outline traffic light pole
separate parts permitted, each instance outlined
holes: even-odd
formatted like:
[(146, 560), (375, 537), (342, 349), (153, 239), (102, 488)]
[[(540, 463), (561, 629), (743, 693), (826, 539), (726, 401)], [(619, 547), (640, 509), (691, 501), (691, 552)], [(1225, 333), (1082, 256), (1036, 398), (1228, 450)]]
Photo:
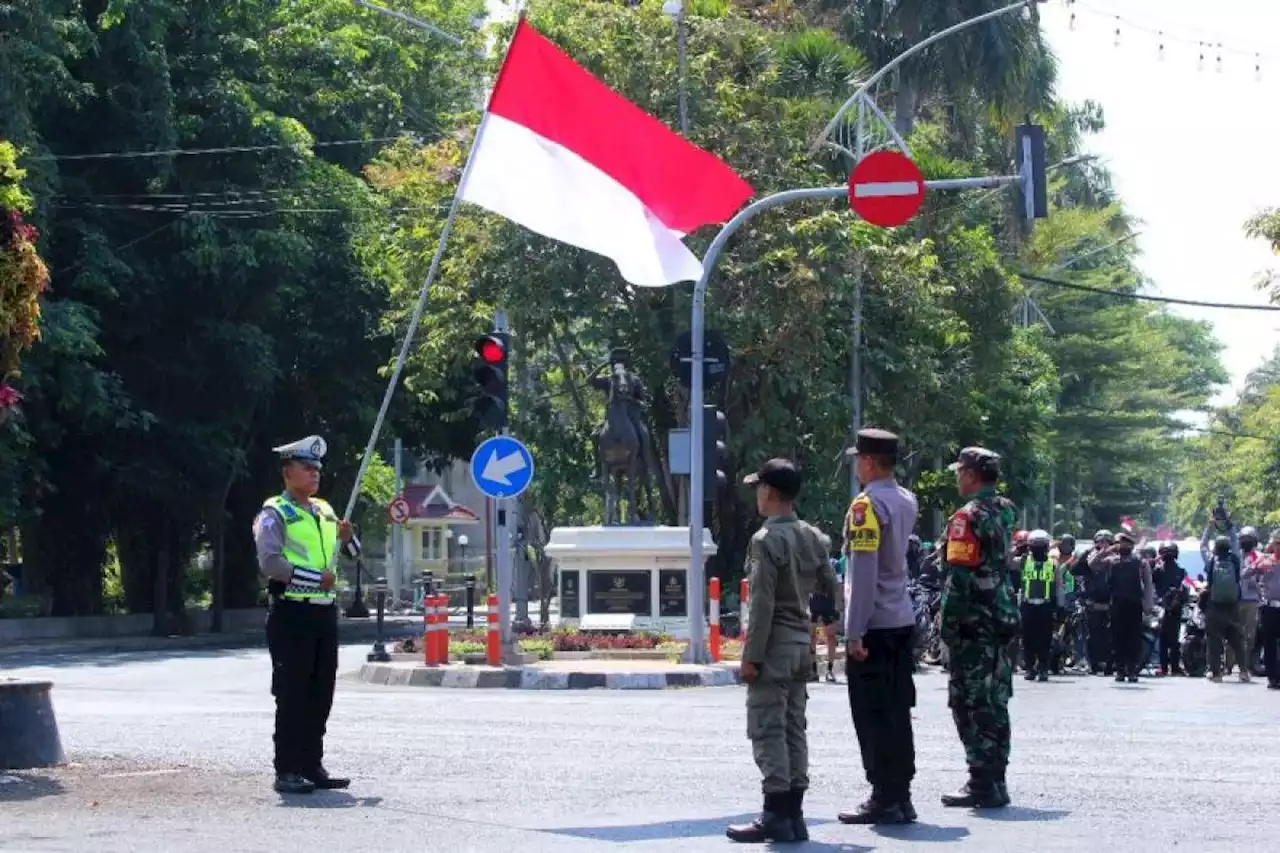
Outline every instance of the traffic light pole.
[[(782, 191), (758, 200), (740, 211), (716, 235), (703, 259), (701, 275), (694, 287), (691, 312), (691, 372), (689, 412), (690, 428), (690, 498), (689, 515), (691, 556), (688, 577), (688, 599), (690, 619), (690, 642), (683, 659), (694, 664), (709, 662), (703, 612), (706, 580), (703, 541), (705, 526), (705, 490), (702, 474), (704, 470), (704, 439), (705, 303), (708, 284), (716, 263), (729, 239), (759, 213), (792, 201), (846, 198), (850, 190), (846, 184), (832, 187), (804, 188)], [(1022, 183), (1031, 172), (1024, 170), (1024, 174), (924, 181), (927, 190), (938, 191), (997, 188)]]
[[(496, 514), (495, 557), (495, 567), (499, 616), (499, 630), (503, 661), (508, 663), (513, 652), (511, 611), (512, 603), (512, 556), (509, 514), (509, 505), (514, 501), (498, 497), (494, 502)], [(494, 315), (493, 332), (509, 334), (509, 327), (505, 311), (497, 309)], [(508, 435), (508, 428), (504, 424), (500, 434)]]

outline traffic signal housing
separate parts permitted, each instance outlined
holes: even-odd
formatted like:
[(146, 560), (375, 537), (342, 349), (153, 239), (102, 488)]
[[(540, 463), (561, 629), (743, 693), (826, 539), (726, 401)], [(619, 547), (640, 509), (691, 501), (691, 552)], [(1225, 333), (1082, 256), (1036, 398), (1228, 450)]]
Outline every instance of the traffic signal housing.
[(481, 392), (475, 407), (476, 418), (482, 427), (499, 430), (505, 427), (508, 421), (508, 392), (509, 334), (502, 332), (491, 332), (475, 338), (474, 347), (475, 356), (472, 369), (473, 377)]
[(729, 457), (727, 444), (728, 438), (727, 418), (724, 413), (714, 406), (704, 404), (703, 441), (703, 456), (704, 496), (707, 501), (714, 500), (729, 484)]
[(1016, 160), (1018, 172), (1025, 180), (1018, 186), (1017, 199), (1019, 217), (1028, 224), (1035, 219), (1048, 218), (1046, 147), (1045, 130), (1039, 125), (1025, 124), (1017, 127), (1015, 132)]

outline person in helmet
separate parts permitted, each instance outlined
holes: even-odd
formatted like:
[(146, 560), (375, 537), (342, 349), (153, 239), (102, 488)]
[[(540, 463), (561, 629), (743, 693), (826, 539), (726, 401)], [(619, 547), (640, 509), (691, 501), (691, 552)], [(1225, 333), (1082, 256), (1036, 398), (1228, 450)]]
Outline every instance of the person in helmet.
[(1154, 543), (1148, 542), (1144, 542), (1138, 550), (1139, 557), (1146, 563), (1150, 569), (1154, 572), (1158, 559), (1158, 548)]
[(1022, 622), (1026, 673), (1024, 678), (1029, 681), (1048, 682), (1055, 610), (1063, 605), (1062, 570), (1050, 557), (1051, 537), (1045, 530), (1031, 531), (1027, 539), (1028, 553), (1021, 562)]
[(1164, 542), (1157, 549), (1158, 563), (1153, 576), (1156, 596), (1165, 610), (1160, 627), (1159, 648), (1160, 666), (1158, 671), (1160, 675), (1185, 675), (1181, 662), (1180, 636), (1183, 610), (1188, 600), (1187, 577), (1186, 570), (1178, 564), (1179, 548), (1175, 542)]
[(1254, 575), (1258, 580), (1261, 594), (1262, 651), (1269, 689), (1280, 690), (1280, 568), (1276, 567), (1280, 559), (1280, 529), (1271, 533), (1266, 552), (1255, 568)]
[(1095, 675), (1113, 675), (1111, 629), (1111, 600), (1110, 577), (1107, 565), (1101, 562), (1101, 557), (1109, 552), (1115, 542), (1115, 535), (1107, 529), (1100, 529), (1094, 534), (1094, 547), (1076, 562), (1072, 570), (1082, 582), (1082, 595), (1087, 604), (1087, 654), (1090, 672)]
[(1012, 554), (1019, 566), (1023, 557), (1025, 557), (1028, 551), (1028, 541), (1029, 535), (1028, 531), (1019, 529), (1014, 532), (1012, 539)]
[(1245, 653), (1244, 662), (1237, 662), (1234, 654), (1229, 647), (1227, 653), (1227, 669), (1229, 673), (1237, 663), (1242, 670), (1254, 671), (1260, 593), (1257, 581), (1257, 565), (1263, 554), (1259, 547), (1259, 534), (1254, 526), (1243, 526), (1239, 534), (1239, 543), (1241, 554), (1240, 600), (1237, 610), (1237, 620), (1242, 634)]
[(1111, 599), (1112, 658), (1117, 682), (1137, 683), (1142, 663), (1142, 635), (1144, 615), (1152, 610), (1154, 593), (1150, 567), (1134, 552), (1135, 544), (1133, 535), (1125, 529), (1115, 536), (1114, 545), (1090, 558), (1090, 567), (1095, 571), (1104, 570), (1109, 576), (1109, 588)]
[[(1238, 532), (1221, 499), (1210, 523), (1205, 530), (1200, 545), (1206, 568), (1206, 586), (1200, 597), (1205, 612), (1208, 652), (1209, 676), (1212, 681), (1221, 683), (1224, 645), (1234, 649), (1237, 660), (1247, 660), (1238, 618), (1241, 584), (1241, 555)], [(1251, 681), (1247, 667), (1242, 667), (1238, 677), (1243, 682)]]

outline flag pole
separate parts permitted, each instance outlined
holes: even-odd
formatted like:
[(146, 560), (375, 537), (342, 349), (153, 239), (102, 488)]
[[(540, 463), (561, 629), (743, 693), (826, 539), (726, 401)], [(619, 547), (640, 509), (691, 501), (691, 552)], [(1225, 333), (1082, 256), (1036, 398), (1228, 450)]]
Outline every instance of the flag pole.
[[(462, 173), (453, 197), (427, 274), (421, 289), (371, 432), (363, 453), (358, 471), (343, 515), (343, 519), (350, 519), (355, 507), (360, 489), (402, 372), (439, 268), (462, 199), (462, 195), (472, 168), (475, 153), (483, 136), (488, 120), (487, 106), (481, 118), (467, 154)], [(508, 43), (495, 83), (500, 79), (520, 25), (525, 20), (522, 10), (511, 39)]]

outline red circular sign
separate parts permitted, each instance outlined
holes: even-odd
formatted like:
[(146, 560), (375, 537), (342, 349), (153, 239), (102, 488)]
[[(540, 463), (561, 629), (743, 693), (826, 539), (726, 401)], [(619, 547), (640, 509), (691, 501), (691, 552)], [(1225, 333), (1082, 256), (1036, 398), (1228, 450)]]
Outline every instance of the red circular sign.
[(923, 204), (925, 193), (924, 178), (918, 167), (907, 157), (895, 151), (879, 151), (866, 156), (854, 168), (849, 179), (849, 196), (851, 209), (866, 222), (883, 227), (894, 227), (904, 224), (914, 216)]
[(409, 520), (412, 512), (410, 505), (404, 497), (397, 497), (389, 504), (388, 513), (390, 519), (393, 523), (400, 524), (404, 523)]

